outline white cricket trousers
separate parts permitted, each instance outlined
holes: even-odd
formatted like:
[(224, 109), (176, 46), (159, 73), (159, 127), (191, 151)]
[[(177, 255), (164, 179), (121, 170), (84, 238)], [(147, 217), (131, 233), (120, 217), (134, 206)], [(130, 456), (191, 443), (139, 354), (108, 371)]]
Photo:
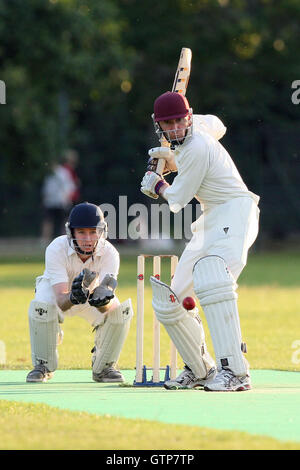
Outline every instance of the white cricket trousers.
[(257, 205), (251, 197), (238, 197), (227, 202), (208, 209), (204, 209), (204, 212), (191, 226), (193, 237), (187, 245), (180, 258), (171, 286), (171, 287), (181, 302), (186, 296), (192, 296), (196, 297), (193, 287), (193, 278), (192, 273), (194, 265), (199, 259), (209, 255), (214, 255), (219, 256), (224, 259), (236, 281), (246, 264), (249, 249), (254, 242), (258, 234), (259, 216), (259, 210)]

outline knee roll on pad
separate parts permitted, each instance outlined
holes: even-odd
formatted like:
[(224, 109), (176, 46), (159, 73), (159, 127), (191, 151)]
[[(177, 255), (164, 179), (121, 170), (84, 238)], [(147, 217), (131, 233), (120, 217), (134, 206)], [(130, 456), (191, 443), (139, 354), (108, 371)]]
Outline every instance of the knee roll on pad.
[(104, 324), (96, 327), (94, 353), (92, 359), (92, 368), (94, 373), (99, 373), (108, 366), (117, 362), (129, 330), (130, 324), (133, 314), (131, 299), (127, 299), (127, 300), (109, 312), (106, 316)]
[(223, 301), (237, 299), (237, 293), (234, 291), (237, 289), (237, 285), (225, 262), (221, 257), (215, 256), (207, 256), (197, 261), (194, 266), (193, 271), (194, 290), (200, 302), (201, 306), (209, 305)]
[(44, 364), (51, 372), (57, 369), (58, 363), (57, 345), (62, 343), (63, 333), (59, 326), (59, 311), (56, 305), (34, 300), (30, 303), (28, 314), (30, 334), (32, 361), (34, 366), (40, 363)]
[(154, 310), (159, 321), (160, 321), (164, 324), (173, 324), (181, 320), (185, 317), (187, 313), (180, 303), (176, 295), (169, 286), (160, 281), (153, 276), (150, 276), (150, 281), (152, 288), (153, 293), (152, 304)]

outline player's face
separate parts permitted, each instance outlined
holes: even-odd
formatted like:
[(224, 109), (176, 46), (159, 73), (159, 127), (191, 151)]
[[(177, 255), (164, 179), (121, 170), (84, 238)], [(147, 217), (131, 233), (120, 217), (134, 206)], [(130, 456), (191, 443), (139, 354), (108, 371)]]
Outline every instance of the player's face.
[(182, 140), (185, 136), (187, 127), (188, 127), (189, 121), (188, 116), (182, 118), (172, 119), (164, 121), (159, 121), (160, 126), (163, 132), (166, 132), (170, 141), (174, 140), (178, 140), (178, 141)]
[(74, 231), (74, 235), (77, 242), (78, 246), (82, 251), (86, 252), (90, 252), (94, 249), (99, 238), (99, 236), (98, 232), (96, 228), (75, 228)]

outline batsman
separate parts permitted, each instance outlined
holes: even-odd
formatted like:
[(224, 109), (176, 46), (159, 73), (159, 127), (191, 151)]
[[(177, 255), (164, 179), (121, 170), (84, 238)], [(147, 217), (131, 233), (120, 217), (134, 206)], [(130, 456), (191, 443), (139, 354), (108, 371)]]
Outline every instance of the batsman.
[(46, 249), (44, 274), (36, 279), (35, 296), (29, 307), (29, 324), (32, 362), (34, 367), (27, 375), (26, 382), (45, 382), (51, 378), (58, 367), (58, 357), (57, 346), (62, 342), (63, 334), (61, 326), (66, 316), (78, 316), (84, 318), (95, 330), (95, 344), (92, 350), (92, 379), (97, 382), (123, 382), (124, 378), (121, 372), (115, 367), (128, 333), (133, 312), (130, 298), (121, 304), (115, 294), (120, 261), (118, 252), (107, 239), (107, 226), (102, 212), (97, 205), (86, 202), (73, 207), (66, 224), (66, 234), (54, 239)]
[[(179, 212), (195, 197), (201, 204), (202, 214), (191, 226), (193, 236), (181, 256), (170, 287), (152, 276), (153, 307), (159, 321), (163, 324), (185, 363), (184, 371), (175, 379), (165, 382), (166, 389), (192, 388), (203, 385), (205, 391), (243, 391), (251, 389), (249, 365), (245, 357), (246, 345), (242, 340), (237, 298), (237, 280), (246, 264), (248, 251), (258, 235), (259, 211), (258, 206), (259, 196), (249, 191), (242, 179), (232, 159), (220, 142), (226, 130), (220, 119), (212, 115), (194, 115), (186, 96), (176, 92), (166, 92), (155, 99), (153, 119), (156, 134), (161, 142), (167, 141), (170, 145), (149, 149), (150, 158), (147, 171), (141, 183), (141, 191), (148, 196), (154, 198), (162, 197), (168, 202), (170, 210), (175, 213)], [(182, 301), (186, 296), (196, 296), (205, 315), (212, 340), (215, 356), (214, 362), (207, 350), (202, 322), (196, 310), (188, 311), (183, 308)], [(171, 171), (178, 172), (170, 186), (164, 177)], [(164, 172), (157, 172), (158, 163), (165, 160)]]

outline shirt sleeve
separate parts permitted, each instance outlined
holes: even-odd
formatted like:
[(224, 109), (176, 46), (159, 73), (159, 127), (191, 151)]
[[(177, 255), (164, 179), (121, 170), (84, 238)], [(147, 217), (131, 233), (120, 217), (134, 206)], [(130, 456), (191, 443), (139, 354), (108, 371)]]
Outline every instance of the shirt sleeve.
[(226, 132), (226, 128), (222, 122), (217, 116), (211, 115), (193, 115), (193, 128), (196, 132), (198, 130), (201, 132), (206, 132), (217, 140), (219, 140), (223, 137)]
[(46, 250), (45, 257), (45, 272), (48, 279), (49, 279), (52, 286), (56, 284), (61, 283), (69, 282), (68, 274), (67, 272), (65, 260), (61, 253), (56, 251), (49, 246)]
[(100, 277), (100, 283), (106, 274), (111, 274), (115, 277), (117, 278), (119, 273), (120, 263), (120, 257), (118, 251), (111, 245), (110, 244), (110, 249), (108, 250), (103, 258), (102, 263)]
[(204, 178), (209, 167), (209, 153), (208, 146), (204, 139), (200, 137), (194, 142), (188, 146), (178, 158), (178, 174), (174, 179), (172, 185), (165, 190), (164, 195), (168, 202), (171, 211), (175, 213), (179, 212), (183, 208), (194, 198)]

